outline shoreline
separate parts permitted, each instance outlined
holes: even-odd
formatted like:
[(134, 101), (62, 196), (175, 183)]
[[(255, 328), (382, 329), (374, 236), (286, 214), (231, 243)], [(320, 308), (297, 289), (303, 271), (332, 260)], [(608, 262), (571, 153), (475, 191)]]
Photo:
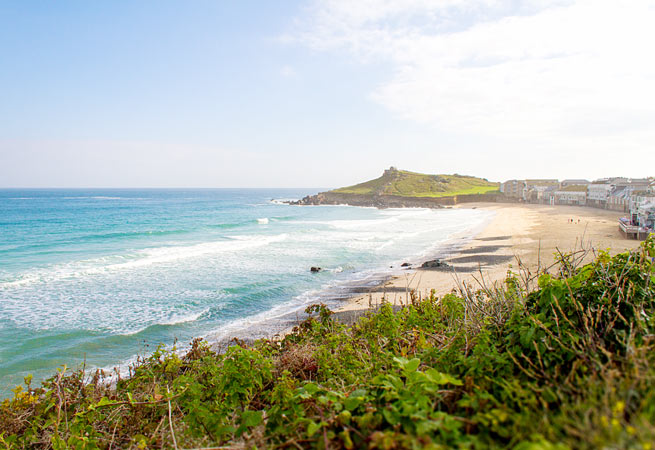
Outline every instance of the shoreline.
[(428, 297), (433, 290), (438, 297), (454, 291), (462, 282), (475, 285), (481, 277), (489, 284), (502, 282), (510, 268), (516, 268), (519, 261), (532, 271), (549, 266), (554, 262), (557, 250), (563, 253), (582, 248), (607, 249), (613, 254), (638, 247), (641, 242), (623, 237), (615, 224), (622, 213), (588, 207), (552, 205), (491, 203), (467, 203), (452, 207), (457, 209), (478, 208), (492, 211), (496, 214), (485, 226), (449, 255), (439, 259), (449, 264), (449, 267), (424, 269), (413, 265), (405, 274), (390, 277), (368, 291), (353, 295), (335, 310), (338, 320), (350, 323), (370, 309), (374, 308), (384, 300), (394, 305), (407, 304), (412, 290), (417, 296)]
[[(367, 312), (378, 307), (384, 300), (396, 307), (407, 304), (412, 291), (419, 297), (429, 296), (432, 290), (440, 297), (455, 290), (461, 282), (473, 284), (482, 276), (486, 282), (491, 284), (503, 281), (510, 267), (516, 268), (517, 257), (533, 271), (540, 262), (542, 267), (553, 262), (553, 253), (558, 249), (565, 252), (580, 248), (582, 238), (585, 246), (600, 249), (611, 248), (612, 254), (637, 247), (641, 242), (624, 238), (616, 225), (620, 213), (588, 207), (487, 202), (462, 204), (448, 207), (454, 209), (481, 209), (493, 212), (493, 216), (469, 232), (459, 232), (443, 242), (428, 244), (432, 251), (425, 251), (407, 258), (412, 264), (401, 274), (378, 274), (341, 288), (344, 295), (316, 299), (294, 311), (255, 320), (259, 324), (245, 323), (242, 329), (224, 333), (212, 332), (202, 336), (214, 349), (224, 349), (236, 339), (247, 343), (261, 338), (277, 340), (289, 334), (297, 325), (308, 317), (304, 310), (308, 306), (324, 302), (333, 311), (336, 319), (350, 325)], [(429, 269), (419, 268), (423, 261), (436, 259), (449, 263), (448, 267)]]
[[(350, 308), (344, 309), (353, 298), (368, 294), (384, 285), (408, 272), (405, 268), (401, 268), (401, 262), (395, 262), (388, 270), (381, 267), (367, 268), (358, 271), (359, 277), (340, 281), (328, 286), (321, 287), (315, 297), (293, 310), (279, 314), (275, 313), (270, 315), (272, 311), (262, 312), (256, 316), (244, 319), (238, 330), (224, 331), (214, 331), (202, 336), (214, 349), (223, 349), (230, 345), (235, 338), (243, 342), (253, 342), (258, 339), (281, 339), (292, 332), (293, 328), (310, 316), (304, 312), (306, 308), (313, 305), (322, 304), (326, 305), (338, 317), (342, 315), (345, 321), (349, 320), (343, 312)], [(487, 227), (494, 216), (490, 217), (466, 231), (460, 231), (456, 232), (443, 241), (428, 241), (419, 253), (412, 254), (399, 261), (406, 262), (411, 262), (413, 266), (419, 265), (424, 261), (458, 254), (460, 250), (478, 234)], [(362, 208), (357, 206), (351, 206), (355, 208)], [(444, 210), (452, 208), (447, 206)], [(362, 311), (369, 310), (365, 307)]]

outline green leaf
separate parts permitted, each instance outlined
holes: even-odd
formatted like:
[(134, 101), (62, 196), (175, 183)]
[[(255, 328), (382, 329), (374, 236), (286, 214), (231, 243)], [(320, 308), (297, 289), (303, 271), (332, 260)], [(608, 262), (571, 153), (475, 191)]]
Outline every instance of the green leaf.
[(383, 408), (382, 413), (386, 421), (393, 426), (397, 425), (399, 422), (396, 412), (389, 409), (384, 409)]
[(416, 433), (419, 435), (424, 435), (429, 433), (439, 428), (439, 424), (435, 421), (429, 420), (424, 420), (417, 423), (416, 424)]
[(426, 375), (430, 378), (430, 380), (437, 384), (441, 385), (446, 384), (452, 384), (460, 387), (463, 383), (456, 378), (450, 375), (442, 373), (436, 370), (431, 368), (426, 371)]
[(418, 368), (420, 364), (420, 359), (416, 358), (413, 358), (413, 359), (407, 362), (403, 368), (405, 372), (415, 372)]
[(308, 383), (307, 383), (301, 387), (307, 392), (307, 393), (312, 394), (316, 393), (319, 389), (317, 385), (314, 383), (310, 383), (312, 382)]
[(407, 364), (409, 362), (406, 358), (402, 357), (394, 357), (393, 360), (402, 368), (404, 368)]
[(314, 435), (321, 427), (321, 424), (313, 421), (310, 421), (307, 426), (307, 436), (310, 437)]
[(244, 411), (241, 418), (242, 420), (242, 424), (247, 427), (254, 427), (258, 425), (262, 422), (263, 416), (262, 411)]

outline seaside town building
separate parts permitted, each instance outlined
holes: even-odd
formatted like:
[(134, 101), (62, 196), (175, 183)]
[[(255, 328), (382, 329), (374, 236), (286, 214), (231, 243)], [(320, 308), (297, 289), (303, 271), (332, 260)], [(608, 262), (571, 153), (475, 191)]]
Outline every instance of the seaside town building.
[(499, 191), (509, 198), (522, 199), (523, 195), (526, 185), (525, 180), (509, 180), (501, 184)]
[(638, 195), (637, 201), (644, 203), (643, 197), (646, 193), (655, 192), (655, 182), (653, 178), (632, 179), (623, 177), (602, 178), (591, 182), (583, 179), (568, 179), (561, 181), (554, 179), (539, 179), (509, 180), (501, 184), (500, 189), (506, 199), (530, 203), (588, 206), (630, 213), (634, 201), (633, 196)]
[(513, 201), (542, 204), (588, 206), (627, 213), (619, 222), (619, 229), (629, 238), (643, 239), (655, 230), (655, 178), (647, 178), (635, 179), (620, 177), (614, 177), (595, 180), (591, 182), (583, 179), (568, 179), (561, 182), (554, 179), (539, 179), (509, 180), (501, 184), (500, 189), (506, 199)]
[(601, 208), (606, 208), (608, 199), (614, 187), (609, 181), (609, 179), (604, 179), (602, 180), (597, 180), (587, 186), (588, 189), (587, 194), (587, 204), (594, 207)]
[(643, 204), (638, 208), (637, 213), (636, 221), (639, 226), (646, 229), (655, 230), (655, 201)]
[(563, 205), (573, 205), (582, 206), (586, 205), (587, 191), (587, 185), (568, 185), (553, 192), (554, 204)]
[(587, 180), (581, 179), (566, 179), (561, 182), (560, 185), (561, 188), (565, 188), (569, 186), (587, 186), (592, 183), (591, 182)]

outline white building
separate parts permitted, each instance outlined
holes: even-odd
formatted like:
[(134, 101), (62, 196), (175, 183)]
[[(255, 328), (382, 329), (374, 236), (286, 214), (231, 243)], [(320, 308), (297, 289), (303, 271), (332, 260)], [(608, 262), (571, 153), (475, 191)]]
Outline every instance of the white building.
[(607, 182), (595, 182), (587, 186), (587, 201), (589, 205), (599, 207), (605, 207), (610, 194), (614, 187), (613, 185)]
[(641, 204), (637, 212), (637, 219), (638, 225), (644, 228), (651, 230), (655, 230), (655, 201), (652, 202)]
[(553, 203), (561, 205), (576, 205), (580, 206), (586, 204), (587, 192), (586, 186), (572, 185), (562, 189), (558, 190), (554, 192), (553, 197)]

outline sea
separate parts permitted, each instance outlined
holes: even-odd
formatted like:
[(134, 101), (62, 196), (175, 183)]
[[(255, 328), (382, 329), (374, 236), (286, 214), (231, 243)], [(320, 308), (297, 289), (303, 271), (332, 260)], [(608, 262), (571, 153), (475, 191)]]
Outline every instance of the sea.
[[(283, 202), (319, 192), (312, 189), (0, 189), (0, 398), (11, 395), (10, 390), (31, 373), (36, 383), (54, 375), (59, 367), (124, 371), (137, 357), (149, 354), (160, 344), (183, 350), (193, 338), (202, 337), (216, 343), (226, 339), (270, 336), (289, 325), (290, 318), (301, 318), (307, 305), (321, 302), (336, 308), (345, 298), (392, 275), (402, 273), (402, 262), (416, 262), (453, 251), (491, 218), (491, 212), (479, 209), (382, 209), (342, 206), (292, 206)], [(323, 269), (317, 273), (310, 272), (312, 266)]]

